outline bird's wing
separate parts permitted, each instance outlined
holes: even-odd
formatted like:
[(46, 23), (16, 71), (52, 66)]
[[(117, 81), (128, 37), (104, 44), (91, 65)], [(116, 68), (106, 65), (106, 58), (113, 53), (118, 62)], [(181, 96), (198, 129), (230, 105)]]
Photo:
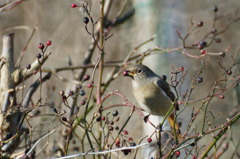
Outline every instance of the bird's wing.
[[(163, 90), (166, 95), (174, 102), (177, 102), (175, 100), (175, 96), (173, 92), (171, 91), (169, 86), (167, 82), (164, 80), (160, 78), (158, 78), (154, 83)], [(179, 107), (177, 103), (175, 103), (176, 109), (177, 110), (179, 110)]]

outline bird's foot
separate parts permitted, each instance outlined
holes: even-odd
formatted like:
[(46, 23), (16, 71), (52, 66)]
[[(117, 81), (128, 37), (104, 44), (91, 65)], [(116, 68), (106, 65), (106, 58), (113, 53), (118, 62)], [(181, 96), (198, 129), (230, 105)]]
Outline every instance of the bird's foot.
[(146, 124), (149, 120), (148, 121), (150, 114), (149, 114), (145, 116), (144, 117), (144, 121)]
[(144, 116), (144, 122), (147, 123), (147, 122), (151, 124), (153, 127), (157, 129), (157, 127), (149, 120), (149, 116), (152, 114), (147, 114), (149, 115)]
[(162, 123), (161, 122), (158, 126), (157, 124), (157, 130), (158, 128), (161, 133), (163, 131), (162, 127)]

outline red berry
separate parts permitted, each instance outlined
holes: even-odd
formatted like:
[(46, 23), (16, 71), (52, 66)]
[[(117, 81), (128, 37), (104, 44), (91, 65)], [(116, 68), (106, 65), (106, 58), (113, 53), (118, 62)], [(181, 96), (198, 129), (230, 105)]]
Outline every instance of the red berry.
[(198, 158), (194, 155), (193, 154), (192, 159), (196, 159)]
[(220, 99), (224, 99), (226, 97), (224, 95), (220, 95), (219, 97)]
[(78, 7), (78, 5), (76, 4), (72, 4), (71, 7), (74, 8)]
[(204, 47), (202, 45), (198, 44), (198, 49), (203, 49)]
[(212, 28), (211, 31), (213, 34), (217, 32), (217, 29), (216, 28)]
[(106, 119), (105, 116), (102, 116), (102, 120), (104, 121)]
[(82, 100), (80, 104), (83, 105), (87, 104), (86, 103), (86, 100), (84, 100), (86, 99)]
[(129, 75), (129, 71), (125, 70), (123, 73), (124, 76), (128, 76)]
[(182, 73), (184, 71), (184, 67), (180, 67), (179, 69)]
[(229, 69), (227, 72), (228, 75), (231, 75), (232, 73), (231, 69), (230, 71)]
[(109, 131), (113, 131), (114, 128), (111, 126), (108, 127)]
[(227, 143), (223, 145), (223, 150), (227, 151), (226, 150), (228, 149), (229, 145), (229, 144)]
[(43, 45), (45, 44), (39, 43), (38, 48), (42, 50), (43, 50), (45, 46)]
[(68, 92), (68, 96), (73, 96), (74, 95), (74, 91), (72, 90), (71, 90)]
[(63, 100), (66, 100), (67, 98), (64, 94), (62, 97)]
[(120, 118), (121, 117), (116, 117), (115, 122), (118, 122)]
[(64, 116), (62, 118), (62, 121), (66, 121), (65, 122), (69, 120)]
[(90, 75), (85, 75), (83, 78), (84, 81), (86, 81), (90, 79)]
[(87, 84), (88, 89), (89, 88), (92, 88), (94, 86), (92, 85), (94, 84), (91, 83)]
[(152, 142), (152, 138), (148, 138), (147, 140), (150, 144)]
[(115, 144), (117, 148), (118, 147), (119, 149), (120, 145), (120, 142), (119, 144)]
[(63, 91), (61, 91), (59, 92), (60, 96), (66, 95), (65, 94), (65, 92)]
[(110, 125), (114, 125), (114, 121), (110, 121)]
[(215, 38), (215, 42), (217, 43), (221, 43), (221, 38)]
[(201, 49), (202, 49), (207, 46), (207, 42), (205, 41), (200, 41), (198, 45), (198, 48)]
[(129, 136), (128, 141), (133, 141), (133, 139), (134, 138), (130, 137)]
[(203, 21), (199, 21), (201, 22), (198, 22), (197, 26), (199, 27), (203, 26), (204, 22), (203, 24)]
[(208, 51), (202, 50), (201, 49), (201, 54), (206, 54), (207, 52)]
[(116, 147), (120, 147), (120, 140), (118, 138), (115, 142)]
[(180, 155), (181, 154), (180, 151), (176, 151), (175, 154), (176, 157), (178, 158)]
[(179, 106), (180, 105), (183, 104), (183, 101), (178, 101)]
[(213, 34), (217, 32), (217, 29), (216, 28), (212, 28), (211, 32), (213, 33)]
[(128, 135), (128, 131), (127, 130), (123, 130), (124, 135)]
[(52, 40), (51, 42), (50, 40), (46, 42), (46, 46), (50, 46), (52, 44)]

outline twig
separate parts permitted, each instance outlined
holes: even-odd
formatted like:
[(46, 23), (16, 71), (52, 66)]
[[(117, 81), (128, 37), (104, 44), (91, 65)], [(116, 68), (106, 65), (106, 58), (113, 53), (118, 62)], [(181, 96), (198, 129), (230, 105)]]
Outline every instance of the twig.
[(27, 79), (33, 75), (33, 71), (39, 70), (40, 67), (46, 62), (48, 58), (51, 54), (50, 52), (48, 55), (44, 55), (41, 59), (37, 59), (31, 64), (31, 68), (29, 69), (17, 69), (12, 73), (14, 74), (12, 74), (15, 85), (16, 85), (20, 84), (23, 80), (24, 79), (26, 80)]
[[(32, 96), (35, 92), (39, 86), (40, 84), (40, 79), (37, 79), (30, 87), (27, 93), (26, 94), (26, 95), (22, 103), (22, 106), (25, 108), (27, 108), (29, 104), (30, 100)], [(49, 73), (46, 75), (41, 79), (42, 81), (43, 82), (49, 79), (50, 79), (51, 75), (51, 73)]]
[(64, 159), (78, 157), (88, 155), (94, 155), (105, 154), (113, 152), (116, 152), (124, 150), (133, 149), (137, 149), (148, 145), (151, 143), (143, 143), (135, 146), (125, 147), (123, 147), (119, 148), (105, 151), (93, 152), (89, 152), (81, 153), (73, 155), (65, 156), (66, 157), (51, 158), (54, 159)]
[[(56, 129), (53, 130), (45, 135), (38, 139), (35, 143), (27, 153), (26, 155), (29, 155), (31, 152), (32, 154), (32, 152), (40, 141), (47, 137), (56, 131)], [(21, 159), (21, 156), (22, 158), (24, 154), (15, 158), (17, 159)]]
[(24, 1), (25, 0), (17, 0), (9, 2), (2, 6), (0, 6), (0, 12), (1, 12), (12, 9), (13, 8), (20, 4), (20, 3)]
[(31, 34), (26, 44), (22, 50), (21, 49), (21, 53), (18, 59), (17, 58), (17, 62), (15, 64), (16, 67), (20, 68), (20, 67), (23, 57), (25, 54), (29, 44), (33, 37), (33, 36), (37, 29), (37, 27), (36, 25), (33, 29)]

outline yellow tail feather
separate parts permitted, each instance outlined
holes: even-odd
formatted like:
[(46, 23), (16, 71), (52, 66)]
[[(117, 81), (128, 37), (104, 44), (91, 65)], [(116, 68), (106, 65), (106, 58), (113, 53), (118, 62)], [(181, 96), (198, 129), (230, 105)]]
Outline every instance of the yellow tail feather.
[(174, 122), (175, 115), (173, 113), (169, 116), (168, 117), (168, 121), (172, 129), (174, 136), (176, 135), (177, 139), (180, 141), (182, 141), (183, 137), (182, 139), (181, 132), (179, 126), (176, 121)]

